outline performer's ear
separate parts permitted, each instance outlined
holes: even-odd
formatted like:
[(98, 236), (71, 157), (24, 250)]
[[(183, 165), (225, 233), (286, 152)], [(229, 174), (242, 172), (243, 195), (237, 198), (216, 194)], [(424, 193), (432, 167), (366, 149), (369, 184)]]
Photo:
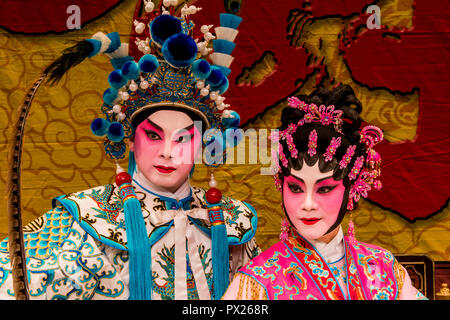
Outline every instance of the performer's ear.
[(128, 142), (129, 146), (129, 150), (132, 152), (134, 152), (134, 136), (133, 136), (129, 138)]

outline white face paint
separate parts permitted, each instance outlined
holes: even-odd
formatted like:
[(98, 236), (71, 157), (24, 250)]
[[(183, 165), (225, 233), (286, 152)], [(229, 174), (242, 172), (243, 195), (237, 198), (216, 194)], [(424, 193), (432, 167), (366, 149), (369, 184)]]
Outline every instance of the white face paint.
[(140, 171), (149, 181), (155, 185), (174, 193), (188, 178), (194, 163), (194, 159), (201, 148), (201, 135), (193, 121), (186, 113), (172, 110), (161, 110), (152, 114), (145, 120), (137, 126), (134, 139), (130, 140), (130, 150), (134, 152), (136, 163)]
[(309, 240), (317, 240), (321, 241), (326, 233), (337, 221), (345, 192), (345, 188), (342, 181), (336, 181), (332, 176), (332, 172), (320, 173), (318, 162), (313, 166), (308, 166), (305, 162), (301, 170), (297, 170), (291, 169), (291, 175), (284, 178), (283, 187), (283, 201), (288, 217), (300, 235)]

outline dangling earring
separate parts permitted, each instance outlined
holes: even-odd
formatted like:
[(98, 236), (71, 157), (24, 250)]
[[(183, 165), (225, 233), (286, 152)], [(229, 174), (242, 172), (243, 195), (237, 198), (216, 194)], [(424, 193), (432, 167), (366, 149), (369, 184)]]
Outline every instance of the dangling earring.
[(279, 237), (282, 242), (284, 242), (288, 239), (289, 223), (287, 219), (283, 219), (281, 225), (281, 232)]
[(351, 244), (355, 244), (356, 242), (354, 226), (354, 223), (352, 217), (352, 212), (350, 212), (350, 217), (348, 231), (348, 235), (349, 241)]

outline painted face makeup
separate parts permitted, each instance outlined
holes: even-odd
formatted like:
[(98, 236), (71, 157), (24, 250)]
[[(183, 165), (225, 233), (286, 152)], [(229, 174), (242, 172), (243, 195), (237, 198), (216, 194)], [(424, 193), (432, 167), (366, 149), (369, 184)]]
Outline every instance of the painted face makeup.
[(333, 179), (332, 172), (321, 173), (317, 162), (314, 166), (310, 167), (305, 162), (301, 170), (297, 170), (291, 169), (291, 175), (284, 178), (283, 187), (283, 203), (288, 216), (293, 225), (300, 234), (308, 240), (323, 240), (324, 236), (336, 222), (338, 218), (345, 191), (343, 181), (337, 181)]
[(171, 192), (175, 192), (188, 178), (190, 172), (193, 166), (195, 158), (201, 147), (201, 134), (190, 117), (183, 112), (170, 110), (160, 110), (150, 115), (147, 119), (137, 126), (133, 142), (130, 139), (130, 150), (134, 152), (136, 163), (139, 169), (150, 182)]

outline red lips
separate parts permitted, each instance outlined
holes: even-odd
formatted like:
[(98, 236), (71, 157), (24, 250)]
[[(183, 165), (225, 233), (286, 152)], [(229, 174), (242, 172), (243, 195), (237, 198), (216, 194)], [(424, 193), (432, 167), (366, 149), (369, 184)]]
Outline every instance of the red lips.
[(316, 223), (321, 219), (317, 218), (302, 218), (301, 220), (304, 224), (308, 225), (312, 225)]
[(170, 173), (177, 169), (173, 167), (169, 167), (158, 165), (160, 166), (155, 166), (155, 167), (159, 172), (168, 174), (169, 173)]

